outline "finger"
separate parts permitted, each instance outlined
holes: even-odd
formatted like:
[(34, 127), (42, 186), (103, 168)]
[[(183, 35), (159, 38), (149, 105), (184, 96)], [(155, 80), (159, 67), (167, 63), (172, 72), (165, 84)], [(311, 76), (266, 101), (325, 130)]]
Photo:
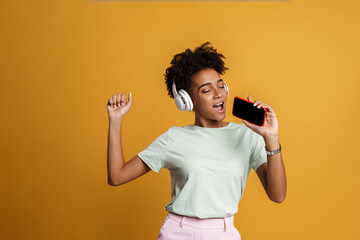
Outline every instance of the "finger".
[(253, 104), (253, 106), (257, 106), (257, 105), (261, 104), (261, 102), (257, 100), (255, 100)]
[(126, 101), (126, 95), (123, 93), (122, 92), (120, 99), (121, 97), (120, 104), (121, 106), (125, 105)]
[(113, 101), (111, 97), (110, 97), (108, 101), (108, 105), (112, 106), (113, 105)]
[(267, 106), (268, 105), (264, 103), (260, 103), (257, 107), (258, 109), (262, 108), (266, 108)]
[(258, 109), (259, 108), (261, 107), (266, 109), (270, 112), (273, 112), (272, 108), (268, 105), (266, 103), (262, 103), (258, 105)]
[(266, 107), (268, 111), (274, 113), (273, 108), (272, 110), (271, 106), (267, 105)]
[(251, 126), (252, 126), (254, 125), (246, 120), (242, 119), (242, 120), (246, 125), (250, 127)]
[(247, 96), (249, 101), (253, 102), (252, 101), (252, 100), (249, 94)]
[(120, 107), (121, 99), (121, 94), (119, 93), (117, 94), (116, 95), (116, 103), (115, 103), (117, 107)]
[(111, 106), (115, 107), (117, 104), (117, 96), (115, 93), (112, 97), (113, 105)]

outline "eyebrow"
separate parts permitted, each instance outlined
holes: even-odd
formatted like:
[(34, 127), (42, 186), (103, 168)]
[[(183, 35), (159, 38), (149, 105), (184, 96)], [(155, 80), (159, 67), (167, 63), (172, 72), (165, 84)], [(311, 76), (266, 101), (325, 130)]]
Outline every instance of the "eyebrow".
[[(201, 85), (198, 89), (198, 91), (203, 87), (207, 85), (210, 85), (212, 83), (208, 82), (206, 83)], [(224, 80), (220, 79), (217, 81), (217, 83), (222, 81)]]

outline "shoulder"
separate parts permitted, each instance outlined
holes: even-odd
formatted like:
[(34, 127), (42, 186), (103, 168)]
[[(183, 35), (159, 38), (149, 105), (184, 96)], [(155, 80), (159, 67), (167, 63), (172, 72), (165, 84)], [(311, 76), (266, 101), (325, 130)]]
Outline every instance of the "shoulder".
[(167, 137), (166, 138), (173, 135), (177, 135), (182, 133), (186, 130), (183, 127), (173, 126), (171, 127), (170, 127), (160, 135), (163, 137)]
[(251, 135), (252, 130), (249, 128), (244, 124), (240, 124), (232, 122), (230, 122), (229, 125), (230, 126), (226, 129), (228, 129), (232, 131), (236, 131), (243, 134), (247, 134)]
[(190, 129), (189, 125), (185, 125), (187, 126), (181, 126), (183, 127), (177, 126), (175, 126), (169, 127), (167, 131), (166, 131), (169, 136), (170, 136), (187, 135), (192, 134), (191, 127)]
[(230, 128), (243, 129), (248, 128), (244, 125), (246, 124), (240, 124), (233, 122), (229, 122), (229, 126)]
[(171, 126), (173, 127), (169, 127), (167, 131), (169, 134), (173, 134), (178, 132), (182, 132), (184, 131), (183, 127), (175, 126)]
[(232, 123), (233, 127), (233, 130), (239, 133), (240, 134), (249, 141), (250, 144), (253, 145), (259, 141), (261, 141), (262, 136), (255, 132), (244, 124), (242, 124)]

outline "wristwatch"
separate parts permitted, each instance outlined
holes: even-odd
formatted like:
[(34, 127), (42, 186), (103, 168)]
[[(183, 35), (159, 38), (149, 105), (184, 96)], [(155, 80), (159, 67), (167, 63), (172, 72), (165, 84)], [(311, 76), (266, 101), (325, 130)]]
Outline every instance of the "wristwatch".
[(267, 155), (274, 155), (280, 152), (281, 152), (281, 143), (280, 145), (279, 143), (280, 147), (278, 149), (271, 151), (267, 151), (266, 148), (265, 148)]

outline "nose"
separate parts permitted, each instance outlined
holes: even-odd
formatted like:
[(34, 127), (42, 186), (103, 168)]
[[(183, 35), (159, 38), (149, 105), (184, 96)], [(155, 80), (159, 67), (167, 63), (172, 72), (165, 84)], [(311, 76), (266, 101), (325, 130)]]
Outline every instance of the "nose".
[(216, 88), (215, 87), (214, 96), (216, 98), (218, 98), (222, 96), (220, 89)]

